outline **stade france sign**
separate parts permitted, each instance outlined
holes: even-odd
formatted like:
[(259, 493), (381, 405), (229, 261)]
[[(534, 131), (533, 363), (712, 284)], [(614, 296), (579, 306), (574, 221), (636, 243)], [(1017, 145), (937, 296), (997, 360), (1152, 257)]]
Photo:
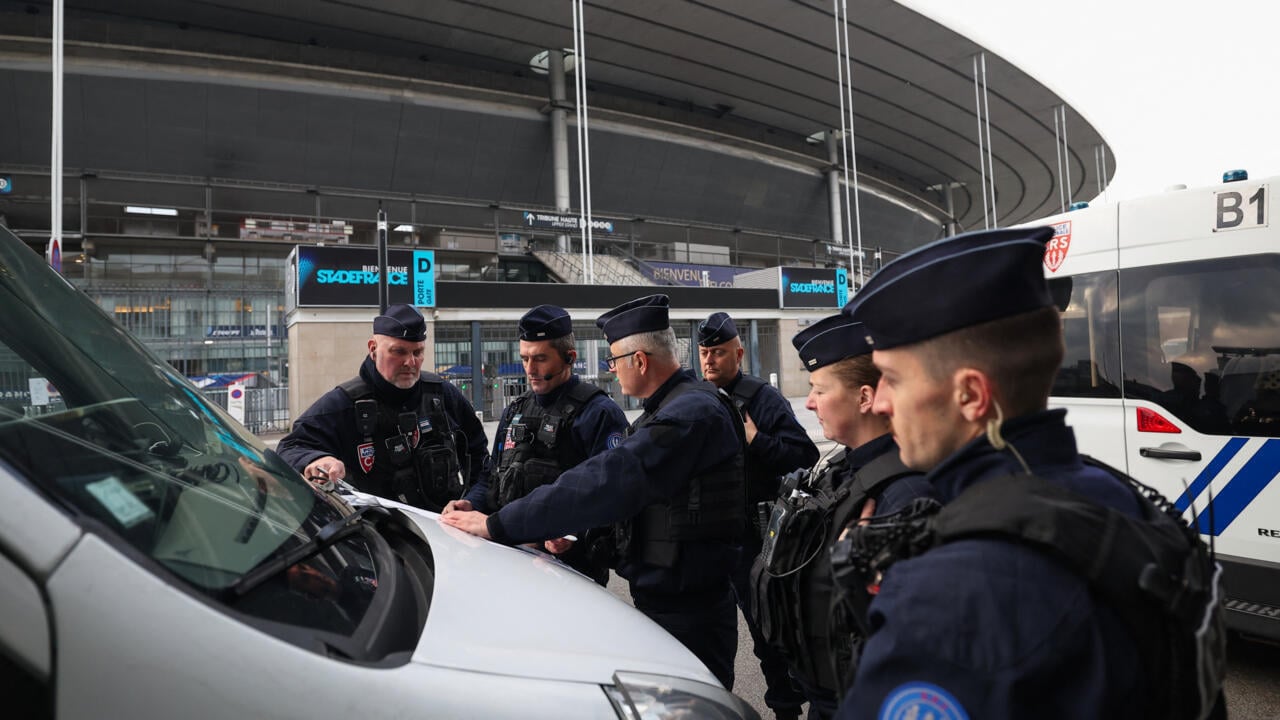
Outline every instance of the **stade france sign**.
[[(378, 306), (379, 302), (379, 280), (377, 248), (364, 247), (298, 246), (290, 256), (288, 277), (293, 283), (297, 306), (360, 307)], [(434, 307), (436, 303), (434, 250), (387, 249), (388, 304), (412, 304), (419, 307)]]
[(840, 308), (848, 301), (848, 275), (846, 268), (807, 268), (781, 267), (780, 272), (780, 284), (781, 308)]

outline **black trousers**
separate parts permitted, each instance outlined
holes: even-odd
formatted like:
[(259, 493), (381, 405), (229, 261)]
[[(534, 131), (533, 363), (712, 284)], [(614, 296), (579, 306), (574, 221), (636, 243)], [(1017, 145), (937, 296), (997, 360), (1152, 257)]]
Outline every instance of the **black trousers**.
[(737, 650), (737, 612), (731, 587), (725, 587), (724, 591), (682, 596), (658, 596), (632, 592), (633, 601), (636, 607), (684, 645), (701, 660), (726, 689), (732, 690), (734, 681), (734, 663)]

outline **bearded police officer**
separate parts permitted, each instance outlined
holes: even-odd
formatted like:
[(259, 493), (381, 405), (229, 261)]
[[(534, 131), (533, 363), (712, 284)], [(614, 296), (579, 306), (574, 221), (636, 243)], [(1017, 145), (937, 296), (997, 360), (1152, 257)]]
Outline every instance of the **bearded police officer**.
[(796, 469), (811, 467), (818, 459), (818, 450), (796, 418), (789, 402), (774, 388), (761, 378), (743, 373), (741, 367), (745, 351), (733, 319), (725, 312), (715, 312), (698, 325), (697, 340), (703, 377), (730, 395), (742, 414), (746, 441), (747, 503), (747, 528), (743, 542), (743, 550), (733, 576), (734, 591), (752, 637), (754, 651), (766, 682), (765, 703), (779, 718), (798, 717), (804, 697), (792, 683), (785, 659), (762, 637), (750, 603), (750, 575), (752, 564), (761, 547), (760, 530), (755, 520), (757, 503), (775, 501), (780, 477)]
[(615, 371), (623, 393), (645, 399), (644, 410), (619, 446), (589, 458), (563, 473), (554, 483), (537, 488), (488, 517), (477, 512), (453, 512), (442, 517), (442, 522), (500, 542), (515, 543), (554, 539), (580, 528), (617, 524), (617, 574), (628, 580), (635, 606), (683, 643), (731, 690), (737, 639), (736, 607), (729, 578), (737, 557), (745, 503), (743, 477), (743, 425), (731, 403), (713, 387), (680, 368), (675, 336), (668, 323), (668, 296), (655, 295), (625, 303), (596, 319), (610, 345), (609, 367)]
[[(1212, 597), (1202, 582), (1206, 557), (1194, 532), (1159, 509), (1115, 471), (1081, 459), (1063, 410), (1046, 410), (1050, 388), (1064, 353), (1060, 318), (1043, 275), (1042, 260), (1052, 228), (979, 231), (946, 239), (904, 255), (875, 274), (844, 311), (863, 321), (881, 374), (874, 410), (889, 417), (905, 465), (923, 472), (944, 505), (930, 524), (902, 525), (906, 518), (875, 520), (851, 531), (879, 584), (866, 621), (871, 630), (851, 688), (839, 710), (841, 718), (1113, 718), (1182, 716), (1190, 708), (1167, 704), (1173, 693), (1195, 690), (1160, 664), (1187, 647), (1163, 644), (1175, 637), (1157, 625)], [(1162, 566), (1143, 560), (1125, 569), (1114, 562), (1170, 539), (1189, 549)], [(1135, 532), (1160, 522), (1171, 532), (1149, 536), (1156, 544), (1129, 541)], [(1104, 518), (1095, 529), (1076, 527), (1083, 518)], [(1000, 512), (1017, 522), (984, 524)], [(1209, 655), (1199, 669), (1223, 660)], [(920, 527), (924, 535), (899, 532)]]
[(448, 502), (461, 496), (467, 483), (478, 478), (486, 462), (486, 440), (482, 426), (464, 395), (436, 374), (422, 371), (426, 332), (425, 320), (413, 305), (393, 305), (373, 321), (373, 336), (367, 341), (368, 353), (357, 375), (325, 394), (295, 421), (291, 432), (278, 443), (279, 455), (309, 480), (321, 483), (344, 480), (358, 490), (437, 512)]
[[(519, 354), (530, 388), (507, 407), (497, 427), (490, 463), (490, 468), (462, 499), (448, 503), (444, 512), (475, 510), (489, 514), (543, 485), (553, 482), (561, 473), (586, 459), (620, 443), (627, 428), (626, 417), (616, 403), (599, 388), (585, 383), (572, 371), (577, 355), (571, 317), (563, 308), (542, 304), (530, 310), (519, 320)], [(603, 585), (608, 581), (608, 567), (587, 557), (588, 542), (574, 544), (561, 559)], [(587, 538), (589, 534), (581, 528), (575, 536)]]

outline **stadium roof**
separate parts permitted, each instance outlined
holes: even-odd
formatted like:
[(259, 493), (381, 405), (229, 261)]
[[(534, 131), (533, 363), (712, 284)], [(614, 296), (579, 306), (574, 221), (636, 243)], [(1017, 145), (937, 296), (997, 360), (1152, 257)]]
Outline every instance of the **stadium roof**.
[[(530, 59), (550, 47), (572, 48), (571, 2), (514, 0), (66, 0), (68, 55), (90, 62), (146, 59), (206, 76), (234, 73), (267, 62), (280, 80), (324, 81), (327, 73), (358, 73), (365, 88), (395, 94), (395, 78), (428, 84), (438, 96), (546, 110), (547, 82), (530, 69)], [(828, 166), (825, 147), (805, 141), (810, 135), (841, 125), (832, 3), (807, 0), (597, 0), (586, 2), (584, 26), (591, 119), (733, 148), (737, 151), (821, 170)], [(849, 39), (852, 50), (857, 166), (866, 187), (943, 218), (945, 203), (939, 187), (955, 185), (955, 214), (963, 229), (982, 227), (981, 164), (974, 64), (983, 47), (891, 0), (849, 0)], [(999, 222), (1003, 226), (1060, 211), (1065, 191), (1060, 189), (1056, 111), (1063, 98), (990, 51), (985, 51), (985, 78)], [(1075, 199), (1091, 198), (1109, 182), (1115, 164), (1102, 136), (1075, 109), (1065, 106), (1070, 192)], [(2, 47), (1, 54), (34, 56), (49, 27), (49, 4), (26, 1), (0, 10)]]

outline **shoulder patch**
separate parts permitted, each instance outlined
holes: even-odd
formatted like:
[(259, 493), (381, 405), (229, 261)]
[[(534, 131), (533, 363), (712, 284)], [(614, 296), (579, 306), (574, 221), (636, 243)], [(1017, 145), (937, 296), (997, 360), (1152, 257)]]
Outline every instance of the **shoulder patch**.
[(955, 697), (945, 690), (935, 685), (923, 682), (909, 682), (895, 688), (884, 701), (877, 716), (881, 720), (913, 720), (927, 718), (935, 720), (968, 720), (968, 715)]
[(606, 440), (606, 446), (609, 450), (617, 447), (622, 443), (623, 435), (616, 432), (609, 435)]

